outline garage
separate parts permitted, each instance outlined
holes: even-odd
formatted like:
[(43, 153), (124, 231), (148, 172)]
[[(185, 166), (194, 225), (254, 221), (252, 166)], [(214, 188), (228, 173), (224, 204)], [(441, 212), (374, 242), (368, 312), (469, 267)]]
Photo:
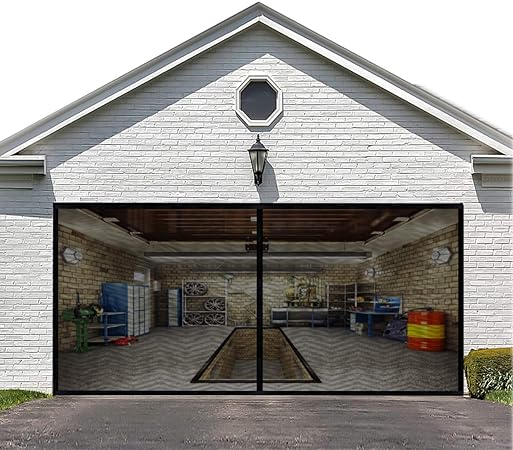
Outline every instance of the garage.
[(512, 328), (512, 137), (414, 84), (408, 82), (259, 2), (0, 142), (0, 361), (4, 368), (0, 387), (57, 393), (267, 393), (464, 394), (462, 358), (474, 349), (510, 347)]
[(289, 392), (458, 392), (461, 388), (461, 307), (460, 284), (461, 208), (457, 205), (370, 205), (366, 206), (244, 205), (127, 206), (98, 204), (94, 205), (56, 205), (57, 239), (55, 249), (58, 266), (56, 308), (58, 392)]

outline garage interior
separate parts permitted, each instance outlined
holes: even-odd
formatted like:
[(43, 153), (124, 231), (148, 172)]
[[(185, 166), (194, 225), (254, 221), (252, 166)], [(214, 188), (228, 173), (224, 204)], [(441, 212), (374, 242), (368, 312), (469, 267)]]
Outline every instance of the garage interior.
[[(90, 392), (115, 391), (255, 391), (257, 379), (257, 211), (256, 207), (179, 207), (121, 207), (117, 204), (80, 207), (58, 207), (57, 335), (58, 391)], [(458, 277), (459, 209), (427, 206), (315, 207), (296, 206), (262, 208), (263, 262), (263, 390), (270, 391), (458, 392), (459, 304)], [(428, 318), (428, 324), (413, 318)]]

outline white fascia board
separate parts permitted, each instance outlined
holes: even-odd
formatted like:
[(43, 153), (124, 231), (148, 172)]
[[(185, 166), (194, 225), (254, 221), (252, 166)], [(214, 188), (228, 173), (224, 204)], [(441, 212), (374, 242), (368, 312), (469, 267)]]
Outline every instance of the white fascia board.
[[(374, 84), (457, 129), (467, 135), (505, 155), (513, 155), (511, 137), (506, 135), (442, 100), (418, 87), (413, 85), (368, 61), (363, 58), (301, 26), (301, 34), (288, 27), (263, 16), (261, 22), (292, 40), (305, 47)], [(317, 39), (324, 42), (316, 43)], [(336, 47), (334, 52), (330, 47)]]
[(71, 123), (162, 74), (184, 63), (256, 24), (261, 23), (305, 47), (404, 100), (502, 154), (513, 155), (511, 137), (499, 131), (431, 94), (409, 83), (264, 5), (257, 3), (169, 51), (157, 57), (19, 132), (0, 143), (0, 155), (7, 156), (13, 155)]
[(477, 176), (481, 183), (481, 187), (487, 189), (513, 189), (513, 157), (501, 155), (474, 155), (471, 157), (472, 167), (472, 174)]
[(0, 189), (32, 189), (34, 181), (34, 176), (42, 176), (46, 175), (46, 157), (43, 155), (17, 155), (6, 158), (4, 157), (0, 157)]
[(501, 155), (472, 155), (471, 159), (472, 165), (472, 173), (475, 174), (479, 173), (484, 174), (511, 174), (513, 167), (513, 157)]
[(46, 175), (46, 157), (43, 155), (15, 155), (17, 156), (3, 157), (0, 158), (0, 175)]
[[(215, 26), (188, 41), (157, 57), (55, 112), (0, 142), (0, 157), (6, 157), (14, 155), (35, 143), (116, 99), (172, 69), (207, 51), (259, 22), (259, 16), (249, 19), (245, 16), (244, 20), (238, 20), (235, 24), (231, 23), (220, 30), (222, 23)], [(2, 147), (7, 149), (2, 154)], [(212, 36), (213, 32), (220, 36)], [(229, 20), (235, 19), (235, 16)]]

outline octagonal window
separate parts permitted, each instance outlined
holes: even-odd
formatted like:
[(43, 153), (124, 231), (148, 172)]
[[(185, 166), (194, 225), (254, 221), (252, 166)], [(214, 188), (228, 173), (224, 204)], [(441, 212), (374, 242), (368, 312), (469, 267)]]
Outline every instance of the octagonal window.
[(281, 112), (282, 108), (282, 102), (281, 91), (273, 81), (266, 75), (260, 76), (250, 76), (243, 82), (237, 90), (237, 94), (236, 111), (240, 118), (250, 126), (263, 126), (270, 125), (278, 116)]
[(277, 92), (269, 85), (267, 81), (251, 81), (241, 92), (241, 109), (251, 120), (266, 120), (276, 110)]

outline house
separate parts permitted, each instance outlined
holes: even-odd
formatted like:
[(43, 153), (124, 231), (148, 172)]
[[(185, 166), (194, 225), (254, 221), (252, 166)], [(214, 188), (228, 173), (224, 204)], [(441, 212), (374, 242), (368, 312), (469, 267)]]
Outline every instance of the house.
[[(0, 143), (0, 348), (3, 388), (26, 388), (57, 392), (354, 392), (463, 393), (462, 357), (472, 348), (509, 346), (511, 340), (512, 138), (440, 99), (382, 69), (264, 5), (258, 3), (14, 135)], [(398, 317), (409, 310), (407, 325)]]

